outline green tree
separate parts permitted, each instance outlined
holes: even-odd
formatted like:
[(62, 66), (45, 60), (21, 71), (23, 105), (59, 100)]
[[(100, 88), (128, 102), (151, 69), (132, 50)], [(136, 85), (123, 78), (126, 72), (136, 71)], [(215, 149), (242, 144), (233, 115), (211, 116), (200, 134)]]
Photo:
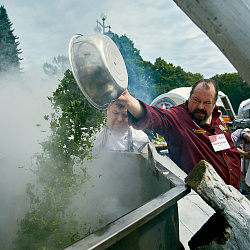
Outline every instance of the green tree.
[(148, 103), (152, 100), (152, 96), (154, 96), (155, 89), (151, 82), (153, 82), (150, 76), (148, 64), (145, 63), (140, 55), (140, 51), (134, 47), (134, 43), (125, 35), (119, 37), (116, 33), (112, 39), (116, 44), (120, 51), (122, 55), (127, 69), (128, 75), (128, 89), (135, 97), (144, 101)]
[(236, 114), (237, 114), (239, 105), (242, 101), (247, 99), (250, 98), (250, 86), (243, 79), (238, 73), (226, 73), (224, 74), (218, 75), (218, 74), (212, 77), (212, 79), (216, 81), (219, 86), (219, 89), (226, 94), (229, 98)]
[[(90, 228), (84, 228), (84, 223), (80, 224), (76, 217), (77, 206), (72, 208), (71, 199), (88, 179), (89, 177), (86, 170), (82, 165), (83, 159), (92, 159), (91, 149), (93, 145), (94, 134), (98, 130), (105, 119), (105, 113), (91, 106), (79, 89), (70, 70), (67, 70), (57, 89), (49, 99), (53, 105), (54, 111), (51, 115), (51, 123), (50, 121), (51, 134), (46, 141), (41, 143), (43, 152), (35, 155), (33, 161), (33, 171), (37, 178), (37, 184), (29, 183), (27, 186), (27, 192), (30, 198), (30, 210), (19, 223), (19, 229), (17, 233), (17, 238), (14, 243), (16, 249), (60, 249), (67, 245), (72, 243), (90, 233)], [(47, 115), (44, 119), (48, 119)]]
[(168, 63), (164, 60), (160, 58), (157, 58), (153, 66), (154, 72), (154, 80), (156, 84), (157, 92), (158, 94), (162, 94), (167, 92), (175, 88), (182, 87), (188, 87), (192, 85), (195, 82), (203, 77), (202, 75), (198, 73), (194, 74), (190, 72), (186, 72), (179, 66), (175, 66), (171, 63)]
[(135, 97), (144, 101), (149, 104), (155, 97), (163, 93), (165, 93), (175, 88), (182, 87), (186, 87), (190, 86), (199, 79), (203, 78), (202, 74), (196, 73), (186, 72), (179, 66), (175, 66), (171, 63), (168, 63), (161, 58), (157, 58), (154, 64), (148, 61), (144, 61), (140, 55), (140, 51), (134, 47), (134, 43), (125, 35), (119, 37), (116, 33), (113, 38), (122, 55), (126, 65), (128, 73), (128, 89)]
[(12, 30), (12, 24), (7, 14), (7, 12), (3, 5), (0, 8), (0, 73), (1, 75), (12, 74), (20, 73), (21, 69), (20, 68), (20, 61), (22, 60), (19, 56), (20, 53), (21, 55), (21, 49), (18, 49), (19, 42), (17, 41), (19, 38), (13, 34), (14, 30), (13, 28)]

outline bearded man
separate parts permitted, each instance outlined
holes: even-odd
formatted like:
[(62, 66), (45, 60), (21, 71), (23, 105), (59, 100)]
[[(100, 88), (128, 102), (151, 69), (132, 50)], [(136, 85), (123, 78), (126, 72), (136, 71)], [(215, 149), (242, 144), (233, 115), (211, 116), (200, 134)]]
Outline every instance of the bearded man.
[(226, 184), (234, 186), (238, 191), (240, 188), (240, 180), (241, 174), (240, 159), (240, 155), (231, 138), (231, 132), (228, 128), (222, 121), (221, 114), (216, 104), (218, 96), (218, 86), (212, 79), (201, 79), (194, 84), (191, 89), (190, 96), (186, 102), (180, 105), (167, 109), (163, 109), (156, 107), (152, 107), (136, 99), (126, 91), (116, 100), (125, 106), (129, 112), (129, 122), (135, 129), (149, 129), (159, 134), (164, 137), (167, 143), (170, 157), (180, 168), (188, 174), (197, 164), (201, 160), (205, 160), (211, 164)]

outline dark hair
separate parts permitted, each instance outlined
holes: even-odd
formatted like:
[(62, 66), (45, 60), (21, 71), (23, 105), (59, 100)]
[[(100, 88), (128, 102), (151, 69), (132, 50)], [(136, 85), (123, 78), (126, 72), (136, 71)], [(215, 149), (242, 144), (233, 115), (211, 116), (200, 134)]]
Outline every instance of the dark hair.
[(108, 108), (109, 110), (110, 106), (115, 105), (118, 109), (125, 108), (125, 106), (119, 103), (115, 100), (113, 101), (109, 104)]
[(118, 109), (125, 108), (125, 106), (117, 102), (115, 104)]
[(190, 97), (193, 94), (196, 87), (199, 83), (203, 83), (203, 87), (206, 89), (210, 89), (209, 83), (210, 84), (212, 84), (214, 86), (215, 90), (215, 104), (218, 98), (218, 95), (219, 89), (218, 85), (214, 80), (210, 79), (201, 79), (199, 80), (193, 84), (193, 85), (190, 92)]

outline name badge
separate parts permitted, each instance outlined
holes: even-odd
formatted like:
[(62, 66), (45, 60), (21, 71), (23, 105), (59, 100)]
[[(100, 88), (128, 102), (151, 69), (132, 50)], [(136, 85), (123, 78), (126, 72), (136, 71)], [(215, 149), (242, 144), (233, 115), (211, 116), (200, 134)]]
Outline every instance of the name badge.
[(228, 142), (225, 136), (225, 134), (217, 134), (219, 135), (215, 135), (209, 136), (209, 138), (215, 152), (221, 151), (222, 150), (229, 149), (230, 147)]

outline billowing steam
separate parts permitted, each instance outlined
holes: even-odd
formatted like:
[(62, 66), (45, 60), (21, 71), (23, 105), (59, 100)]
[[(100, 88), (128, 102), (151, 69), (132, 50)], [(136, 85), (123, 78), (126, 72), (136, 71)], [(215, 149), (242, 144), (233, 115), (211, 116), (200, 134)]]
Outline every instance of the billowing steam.
[[(53, 91), (57, 88), (59, 81), (55, 80), (51, 81), (27, 81), (19, 79), (1, 79), (0, 86), (1, 84), (0, 101), (1, 107), (0, 111), (1, 121), (0, 126), (1, 130), (0, 153), (0, 172), (2, 179), (0, 183), (0, 192), (1, 198), (0, 209), (0, 249), (12, 249), (17, 231), (21, 228), (17, 225), (27, 214), (30, 210), (31, 198), (26, 192), (26, 185), (30, 183), (34, 184), (37, 189), (39, 194), (42, 190), (37, 181), (35, 174), (30, 171), (32, 159), (35, 153), (41, 153), (42, 149), (38, 142), (43, 142), (50, 134), (50, 123), (44, 119), (44, 115), (49, 115), (53, 112), (50, 101), (48, 101), (47, 96), (51, 96)], [(155, 197), (157, 195), (165, 191), (169, 187), (163, 186), (152, 179), (153, 175), (149, 170), (142, 158), (135, 154), (129, 155), (122, 153), (115, 154), (111, 153), (105, 153), (100, 156), (101, 152), (93, 152), (98, 153), (99, 158), (93, 160), (93, 163), (82, 163), (74, 167), (75, 173), (81, 172), (81, 168), (86, 168), (88, 177), (78, 192), (73, 196), (68, 207), (66, 212), (71, 213), (78, 223), (75, 227), (78, 231), (79, 237), (83, 237), (85, 234), (90, 233), (136, 208)], [(64, 218), (66, 223), (60, 221), (61, 224), (65, 224), (71, 220), (71, 218)], [(30, 244), (27, 237), (20, 240), (26, 241)], [(45, 177), (49, 178), (49, 173), (44, 173)], [(48, 215), (53, 208), (48, 207)], [(53, 237), (53, 232), (50, 232), (48, 237)], [(37, 249), (35, 245), (30, 248)], [(45, 237), (44, 242), (49, 241)], [(41, 196), (45, 196), (43, 192)]]
[(38, 81), (39, 77), (30, 78), (28, 82), (21, 77), (14, 79), (10, 77), (0, 79), (0, 115), (1, 119), (0, 126), (1, 135), (0, 146), (0, 174), (1, 178), (0, 187), (0, 195), (1, 199), (0, 206), (0, 249), (11, 249), (11, 242), (15, 236), (15, 232), (17, 228), (17, 220), (22, 218), (29, 207), (29, 200), (25, 190), (26, 184), (33, 181), (34, 176), (29, 170), (31, 166), (31, 157), (37, 152), (42, 151), (39, 142), (43, 141), (48, 132), (49, 122), (44, 120), (43, 116), (51, 113), (51, 107), (50, 103), (47, 99), (55, 89), (58, 83), (46, 81)]

